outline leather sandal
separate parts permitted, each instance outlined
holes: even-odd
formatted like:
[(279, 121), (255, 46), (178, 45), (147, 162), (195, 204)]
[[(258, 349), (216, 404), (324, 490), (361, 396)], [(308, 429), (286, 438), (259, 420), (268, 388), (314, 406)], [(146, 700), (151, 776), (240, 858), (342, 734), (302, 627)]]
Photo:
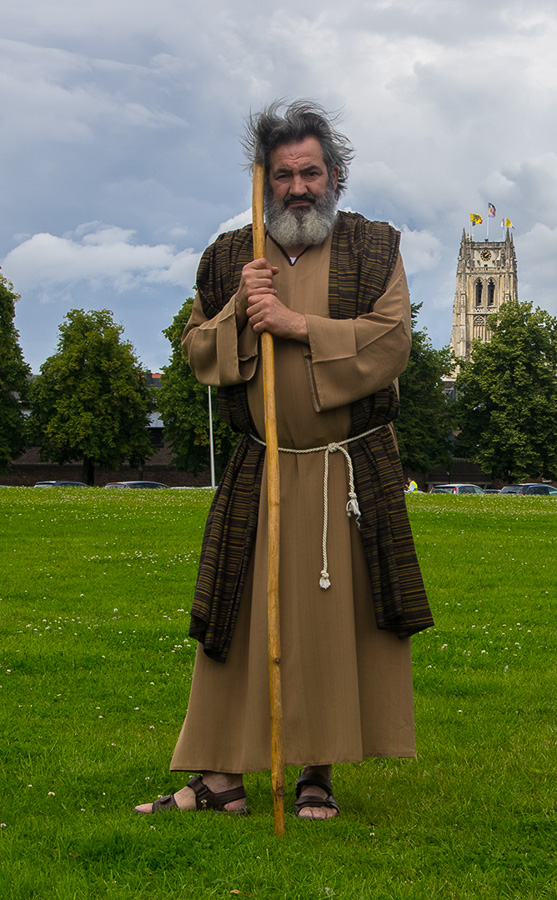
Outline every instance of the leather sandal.
[[(340, 813), (340, 810), (335, 800), (332, 790), (332, 786), (330, 780), (318, 773), (314, 773), (308, 772), (300, 776), (296, 782), (296, 800), (294, 804), (294, 816), (299, 817), (301, 809), (310, 808), (319, 808), (324, 807), (336, 810), (337, 817)], [(306, 794), (302, 799), (300, 796), (303, 788), (309, 786), (318, 787), (325, 791), (327, 795), (325, 798), (316, 796), (311, 794)], [(314, 818), (312, 817), (302, 817), (305, 818)]]
[[(205, 785), (201, 776), (193, 776), (186, 785), (194, 791), (196, 800), (196, 810), (200, 811), (211, 810), (227, 813), (231, 815), (250, 815), (250, 810), (248, 806), (235, 810), (224, 809), (226, 804), (236, 800), (246, 799), (245, 790), (243, 786), (216, 793), (212, 791)], [(165, 812), (175, 809), (180, 809), (173, 794), (169, 794), (153, 802), (151, 813)]]

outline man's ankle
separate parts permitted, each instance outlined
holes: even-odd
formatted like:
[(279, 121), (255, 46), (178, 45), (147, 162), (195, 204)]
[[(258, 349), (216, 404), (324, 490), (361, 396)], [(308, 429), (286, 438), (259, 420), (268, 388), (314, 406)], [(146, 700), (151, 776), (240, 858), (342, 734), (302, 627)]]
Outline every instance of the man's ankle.
[(243, 782), (243, 775), (240, 773), (223, 773), (212, 771), (204, 771), (202, 774), (203, 780), (209, 789), (215, 793), (217, 793), (237, 787), (242, 786)]
[(311, 765), (303, 767), (302, 774), (318, 774), (330, 780), (332, 771), (332, 764), (328, 764), (326, 765), (321, 765), (315, 766)]

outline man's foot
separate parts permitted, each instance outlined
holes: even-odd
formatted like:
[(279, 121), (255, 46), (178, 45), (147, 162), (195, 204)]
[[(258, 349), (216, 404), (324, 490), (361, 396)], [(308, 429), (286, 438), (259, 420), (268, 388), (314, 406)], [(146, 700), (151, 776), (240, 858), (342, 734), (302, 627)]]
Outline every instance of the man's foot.
[(330, 778), (331, 772), (331, 766), (316, 766), (314, 767), (305, 767), (301, 775), (296, 782), (296, 800), (294, 806), (294, 814), (301, 818), (324, 819), (336, 817), (340, 811), (333, 795)]
[(206, 772), (201, 776), (195, 776), (191, 778), (187, 785), (173, 795), (169, 795), (151, 803), (145, 804), (135, 807), (136, 811), (145, 814), (150, 814), (170, 810), (176, 808), (180, 810), (201, 810), (212, 809), (218, 811), (224, 811), (234, 814), (246, 814), (250, 812), (246, 804), (246, 798), (241, 775)]

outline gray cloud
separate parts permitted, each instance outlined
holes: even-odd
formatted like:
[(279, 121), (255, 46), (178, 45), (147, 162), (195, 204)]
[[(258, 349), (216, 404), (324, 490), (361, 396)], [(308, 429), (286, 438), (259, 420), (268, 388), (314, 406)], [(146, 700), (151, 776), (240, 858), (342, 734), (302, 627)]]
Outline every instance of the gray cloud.
[(63, 0), (49, 6), (30, 0), (23, 9), (14, 4), (4, 12), (0, 56), (0, 92), (4, 127), (0, 163), (4, 174), (0, 247), (3, 270), (23, 296), (16, 315), (24, 353), (35, 370), (56, 345), (56, 326), (70, 307), (111, 307), (144, 362), (155, 369), (166, 362), (169, 347), (161, 334), (193, 286), (197, 259), (212, 234), (245, 222), (251, 194), (239, 140), (246, 114), (277, 97), (310, 96), (343, 113), (341, 126), (357, 149), (345, 202), (370, 217), (388, 220), (400, 228), (413, 299), (424, 303), (421, 317), (437, 347), (449, 340), (458, 246), (471, 211), (485, 215), (488, 201), (497, 206), (497, 218), (490, 221), (490, 238), (502, 237), (500, 215), (513, 220), (521, 296), (556, 313), (557, 123), (555, 119), (557, 12), (550, 0), (491, 0), (358, 0), (338, 4), (288, 0), (266, 12), (252, 0), (239, 0), (233, 12), (225, 2), (180, 4), (177, 0), (95, 0), (85, 5)]

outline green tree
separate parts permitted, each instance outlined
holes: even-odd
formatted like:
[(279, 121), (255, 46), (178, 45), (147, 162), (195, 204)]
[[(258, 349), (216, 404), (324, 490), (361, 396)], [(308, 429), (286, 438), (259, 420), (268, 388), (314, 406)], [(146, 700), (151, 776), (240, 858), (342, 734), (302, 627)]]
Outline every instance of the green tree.
[(69, 312), (59, 329), (60, 335), (57, 352), (46, 360), (30, 390), (31, 415), (29, 424), (31, 440), (40, 446), (43, 458), (61, 463), (83, 459), (83, 481), (94, 484), (94, 466), (117, 467), (126, 459), (133, 464), (141, 464), (152, 452), (148, 431), (149, 413), (153, 406), (151, 393), (145, 382), (144, 373), (129, 342), (121, 340), (123, 326), (114, 323), (110, 310), (86, 312), (75, 308)]
[(453, 364), (451, 352), (447, 346), (439, 350), (433, 348), (426, 331), (416, 329), (418, 314), (422, 304), (412, 304), (412, 346), (408, 366), (399, 379), (401, 402), (400, 414), (395, 423), (396, 432), (402, 464), (412, 471), (425, 473), (439, 465), (447, 464), (449, 457), (449, 438), (450, 424), (448, 419), (446, 398), (443, 392), (443, 377), (449, 373)]
[[(196, 473), (208, 466), (210, 459), (210, 443), (207, 387), (198, 382), (182, 353), (181, 344), (182, 333), (191, 313), (193, 301), (190, 297), (184, 303), (168, 328), (162, 332), (172, 345), (170, 363), (161, 370), (161, 385), (157, 392), (157, 405), (164, 421), (165, 437), (174, 452), (176, 468)], [(215, 455), (215, 467), (218, 474), (229, 458), (239, 437), (224, 423), (218, 414), (216, 400), (216, 391), (212, 388), (213, 436)]]
[(539, 308), (533, 310), (531, 302), (507, 301), (494, 317), (490, 343), (474, 342), (470, 361), (462, 363), (456, 382), (457, 396), (453, 412), (454, 424), (460, 431), (457, 440), (457, 448), (493, 477), (515, 482), (530, 477), (556, 478), (557, 474), (557, 320)]
[(11, 460), (19, 455), (25, 448), (25, 431), (22, 404), (26, 397), (30, 368), (24, 361), (21, 349), (18, 342), (19, 336), (14, 324), (15, 312), (15, 303), (20, 297), (14, 292), (13, 285), (0, 274), (0, 471), (5, 472)]

